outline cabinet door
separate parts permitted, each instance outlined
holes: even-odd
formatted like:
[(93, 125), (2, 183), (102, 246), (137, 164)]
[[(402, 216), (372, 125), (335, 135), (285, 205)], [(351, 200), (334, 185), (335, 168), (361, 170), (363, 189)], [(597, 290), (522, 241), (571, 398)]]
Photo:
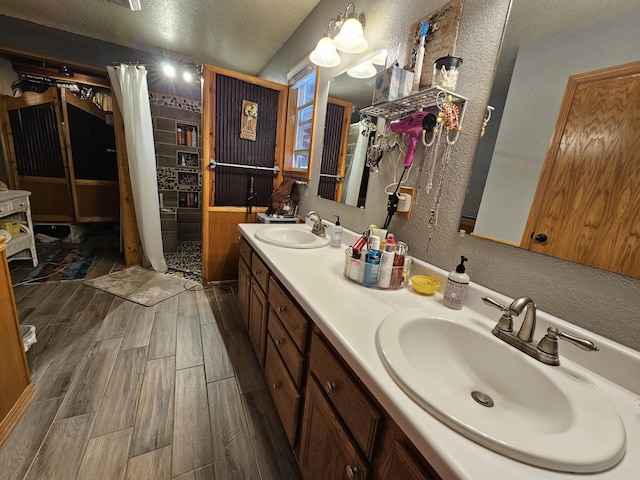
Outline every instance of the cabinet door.
[(249, 315), (251, 281), (251, 272), (245, 261), (241, 258), (238, 264), (238, 300), (239, 308), (244, 324), (248, 329), (249, 321), (248, 323)]
[(249, 317), (248, 330), (250, 339), (259, 362), (260, 366), (264, 368), (266, 338), (267, 317), (268, 309), (267, 298), (254, 277), (251, 280), (251, 284), (249, 308)]
[(305, 480), (317, 480), (364, 479), (368, 477), (368, 464), (344, 429), (340, 421), (330, 405), (325, 399), (321, 389), (313, 377), (309, 375), (307, 383), (307, 388), (301, 437), (299, 463)]
[(439, 480), (439, 476), (427, 472), (420, 461), (415, 457), (411, 453), (402, 443), (396, 442), (394, 446), (389, 469), (385, 479), (390, 480)]

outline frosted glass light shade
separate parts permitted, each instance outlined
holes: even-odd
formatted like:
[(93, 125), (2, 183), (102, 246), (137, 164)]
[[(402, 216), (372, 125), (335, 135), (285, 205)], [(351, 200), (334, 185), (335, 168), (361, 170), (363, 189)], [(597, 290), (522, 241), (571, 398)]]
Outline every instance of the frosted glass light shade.
[(365, 51), (369, 45), (364, 37), (362, 23), (356, 18), (349, 18), (344, 23), (340, 31), (333, 41), (335, 46), (337, 49), (347, 53), (359, 53)]
[(341, 61), (341, 59), (337, 51), (333, 41), (330, 36), (324, 35), (319, 41), (316, 47), (309, 56), (310, 60), (316, 65), (323, 67), (333, 67), (338, 65)]
[(377, 70), (372, 62), (368, 60), (366, 60), (351, 68), (346, 71), (348, 75), (354, 78), (370, 78), (377, 74)]

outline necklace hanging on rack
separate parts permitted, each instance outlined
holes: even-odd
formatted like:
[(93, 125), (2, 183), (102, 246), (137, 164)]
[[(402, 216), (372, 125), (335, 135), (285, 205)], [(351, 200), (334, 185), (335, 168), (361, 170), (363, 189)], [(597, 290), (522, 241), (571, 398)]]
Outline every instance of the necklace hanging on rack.
[(429, 233), (427, 243), (426, 252), (429, 248), (434, 231), (438, 224), (438, 219), (442, 198), (443, 184), (451, 157), (453, 144), (447, 141), (444, 148), (442, 164), (438, 181), (437, 191), (434, 205), (430, 212), (430, 217), (428, 221)]
[(433, 179), (437, 161), (438, 157), (437, 153), (440, 145), (441, 134), (442, 130), (437, 127), (434, 131), (435, 140), (434, 138), (433, 148), (431, 152), (431, 156), (429, 168), (428, 182), (425, 188), (427, 193), (429, 193), (433, 186)]

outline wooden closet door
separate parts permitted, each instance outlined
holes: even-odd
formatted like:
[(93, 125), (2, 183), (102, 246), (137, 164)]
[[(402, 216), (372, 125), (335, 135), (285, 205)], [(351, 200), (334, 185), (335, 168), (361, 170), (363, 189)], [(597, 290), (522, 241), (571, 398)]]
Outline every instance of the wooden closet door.
[[(521, 244), (523, 248), (640, 279), (640, 196), (637, 189), (640, 181), (640, 61), (629, 64), (574, 76), (569, 79), (559, 118), (546, 160)], [(540, 241), (540, 234), (546, 235), (546, 240)]]
[(63, 134), (63, 126), (61, 118), (57, 87), (52, 87), (43, 93), (25, 92), (21, 97), (15, 98), (6, 96), (2, 96), (2, 129), (7, 152), (9, 182), (11, 188), (31, 191), (32, 220), (43, 222), (69, 222), (75, 220), (71, 191), (69, 170)]

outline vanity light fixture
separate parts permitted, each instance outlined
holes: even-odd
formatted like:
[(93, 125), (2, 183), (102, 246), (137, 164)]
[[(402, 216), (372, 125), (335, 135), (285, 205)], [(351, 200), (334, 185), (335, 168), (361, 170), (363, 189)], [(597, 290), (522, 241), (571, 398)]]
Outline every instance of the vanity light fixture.
[(377, 72), (377, 70), (371, 60), (366, 60), (347, 70), (347, 74), (352, 77), (361, 79), (368, 78), (375, 76)]
[[(359, 53), (365, 51), (369, 45), (364, 37), (363, 31), (365, 20), (364, 14), (357, 15), (355, 12), (354, 2), (350, 2), (347, 6), (344, 13), (340, 12), (337, 17), (330, 20), (327, 31), (319, 41), (315, 48), (311, 53), (309, 57), (312, 62), (321, 67), (332, 67), (336, 66), (340, 63), (341, 59), (337, 51), (338, 50), (348, 53)], [(333, 40), (331, 37), (331, 30), (340, 30)]]
[(314, 50), (310, 54), (309, 58), (315, 65), (328, 68), (336, 66), (340, 64), (341, 58), (338, 53), (329, 32), (335, 22), (333, 18), (329, 23), (328, 30), (319, 41)]

